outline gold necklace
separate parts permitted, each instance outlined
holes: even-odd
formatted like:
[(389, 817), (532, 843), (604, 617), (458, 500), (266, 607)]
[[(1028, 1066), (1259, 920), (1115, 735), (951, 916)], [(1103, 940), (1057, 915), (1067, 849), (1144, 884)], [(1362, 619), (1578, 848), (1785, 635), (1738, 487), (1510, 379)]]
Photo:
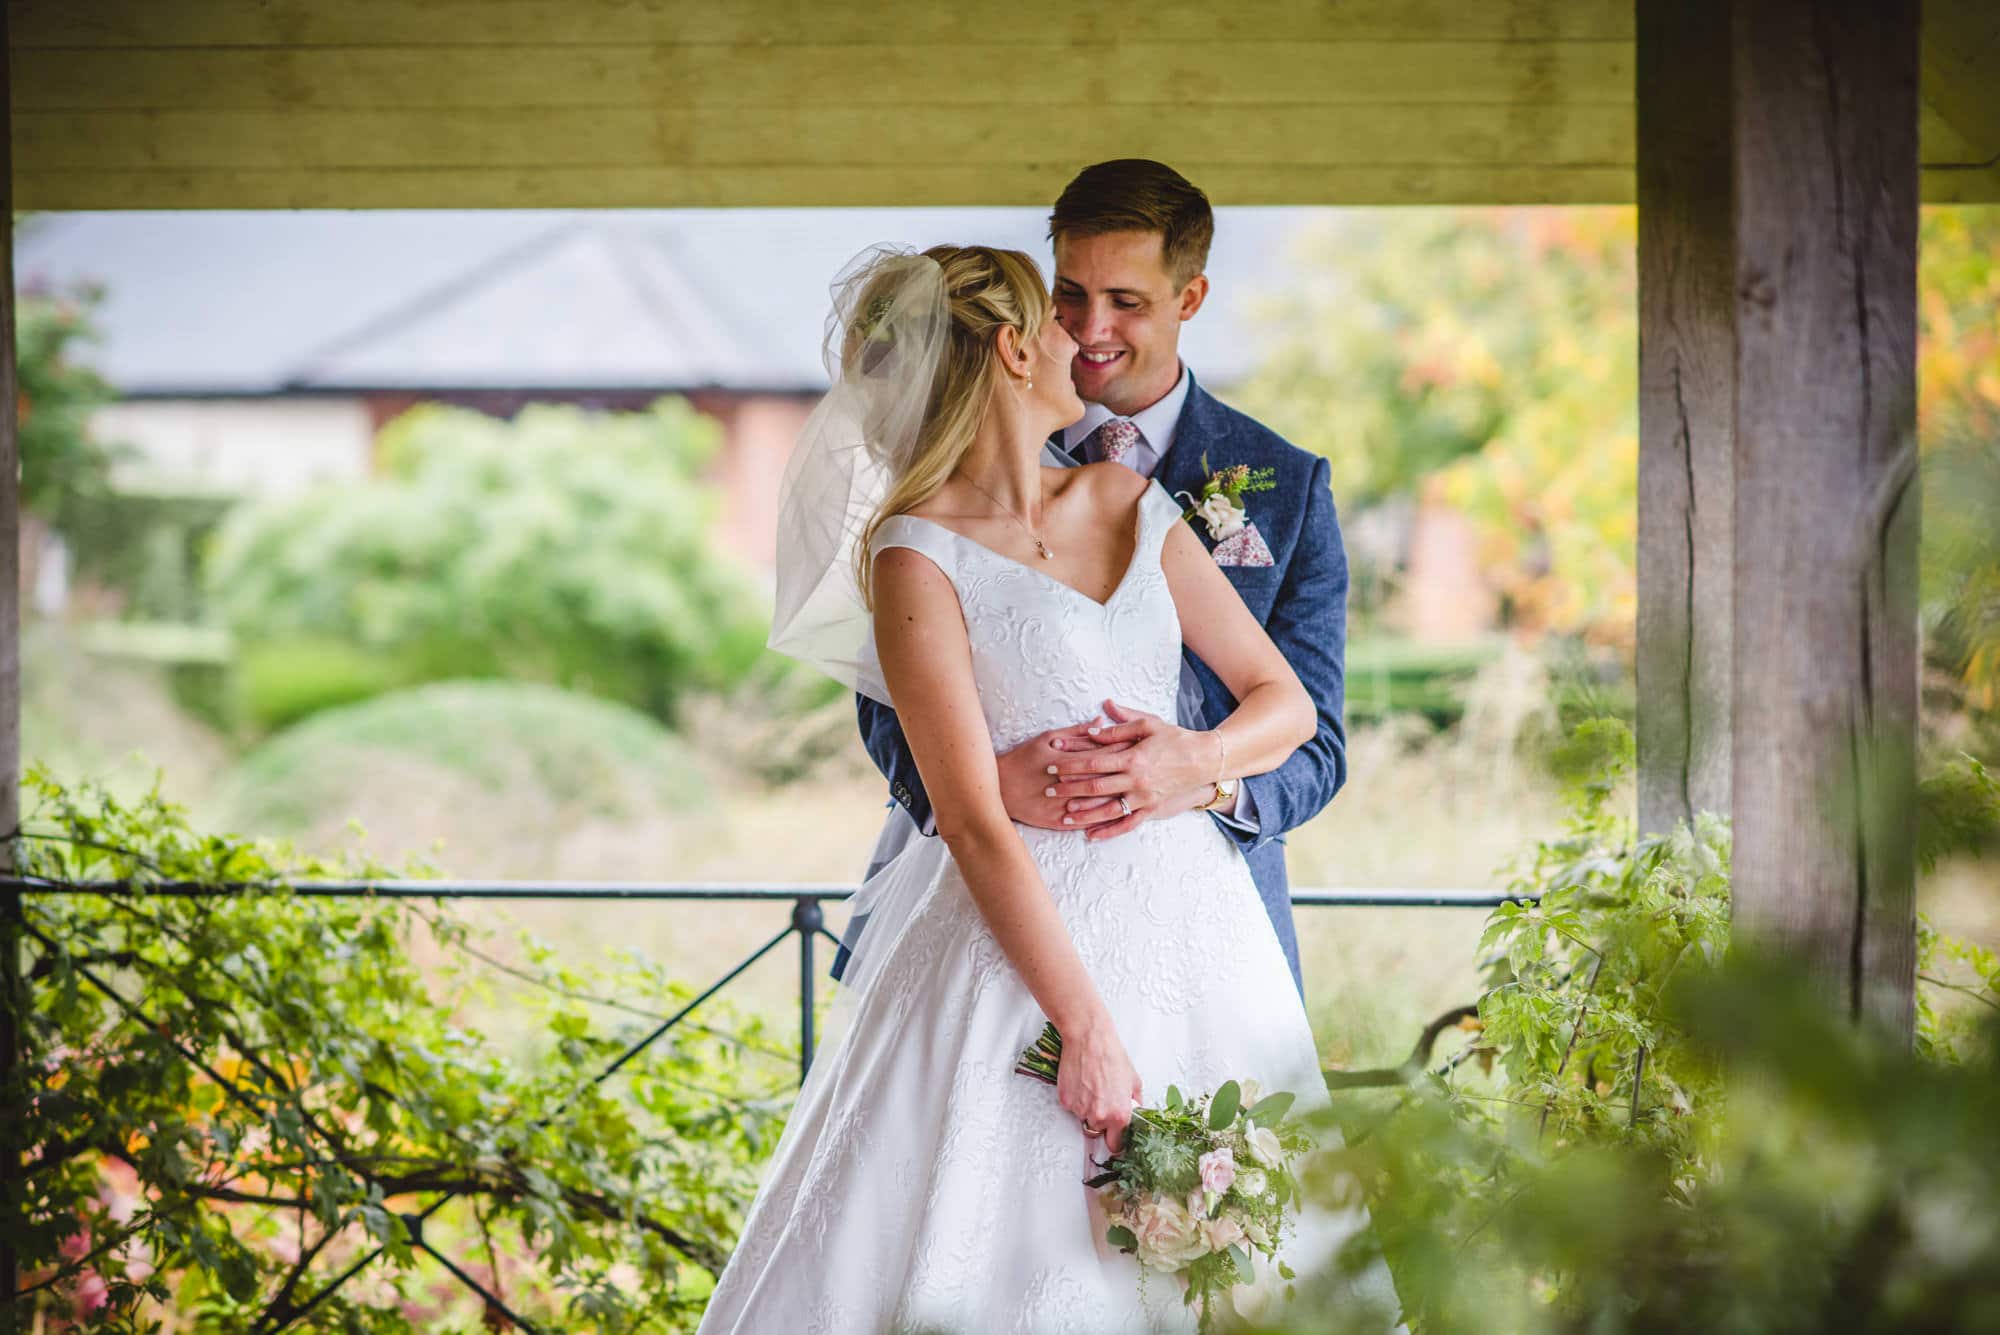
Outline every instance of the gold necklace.
[(961, 473), (962, 476), (1014, 522), (1030, 537), (1043, 560), (1053, 559), (1053, 553), (1034, 530), (1025, 522), (968, 474)]

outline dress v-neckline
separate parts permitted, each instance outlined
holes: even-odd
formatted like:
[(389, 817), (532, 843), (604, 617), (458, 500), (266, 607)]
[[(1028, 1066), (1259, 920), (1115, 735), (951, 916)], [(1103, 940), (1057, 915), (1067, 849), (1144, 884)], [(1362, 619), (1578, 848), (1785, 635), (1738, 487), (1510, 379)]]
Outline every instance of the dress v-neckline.
[(1145, 497), (1142, 496), (1134, 518), (1134, 547), (1123, 572), (1110, 594), (1102, 601), (1043, 570), (1009, 555), (937, 521), (918, 515), (906, 513), (898, 517), (924, 523), (987, 554), (997, 560), (1033, 575), (1089, 603), (1100, 610), (1108, 610), (1118, 599), (1130, 581), (1142, 555), (1144, 543)]

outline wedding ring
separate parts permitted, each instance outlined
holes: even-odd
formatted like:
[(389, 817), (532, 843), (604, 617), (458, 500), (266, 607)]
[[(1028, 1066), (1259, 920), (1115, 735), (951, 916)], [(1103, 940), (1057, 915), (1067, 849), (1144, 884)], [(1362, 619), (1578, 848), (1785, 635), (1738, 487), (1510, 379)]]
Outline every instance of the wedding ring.
[(1101, 1137), (1103, 1133), (1101, 1129), (1086, 1121), (1083, 1124), (1082, 1128), (1086, 1136), (1093, 1138)]
[(1117, 799), (1118, 804), (1124, 816), (1130, 816), (1133, 812), (1133, 808), (1130, 802), (1126, 796), (1120, 795)]

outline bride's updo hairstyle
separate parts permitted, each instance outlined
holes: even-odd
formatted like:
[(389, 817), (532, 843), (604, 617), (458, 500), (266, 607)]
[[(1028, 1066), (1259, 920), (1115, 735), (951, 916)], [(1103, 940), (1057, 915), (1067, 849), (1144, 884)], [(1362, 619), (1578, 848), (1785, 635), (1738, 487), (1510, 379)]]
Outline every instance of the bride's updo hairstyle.
[[(970, 444), (1004, 375), (994, 351), (999, 329), (1012, 326), (1025, 346), (1038, 337), (1053, 308), (1041, 274), (1031, 258), (1019, 251), (980, 246), (937, 245), (922, 253), (941, 270), (946, 312), (939, 360), (914, 446), (895, 469), (886, 495), (864, 528), (855, 550), (855, 577), (865, 602), (873, 607), (871, 545), (876, 530), (890, 517), (909, 512), (935, 494), (953, 473)], [(876, 318), (906, 280), (902, 274), (887, 269), (871, 281), (844, 336), (843, 362), (866, 370)]]

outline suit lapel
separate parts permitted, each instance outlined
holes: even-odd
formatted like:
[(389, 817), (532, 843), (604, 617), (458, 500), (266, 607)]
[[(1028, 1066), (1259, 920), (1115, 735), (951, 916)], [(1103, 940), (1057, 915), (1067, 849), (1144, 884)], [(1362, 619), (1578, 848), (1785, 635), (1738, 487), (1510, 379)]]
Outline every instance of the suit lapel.
[[(1156, 479), (1166, 491), (1185, 506), (1191, 497), (1197, 496), (1207, 474), (1202, 467), (1203, 456), (1207, 454), (1212, 470), (1228, 464), (1217, 452), (1225, 434), (1215, 402), (1196, 381), (1190, 387), (1173, 443), (1156, 472)], [(1196, 524), (1196, 530), (1207, 541), (1205, 525)]]

